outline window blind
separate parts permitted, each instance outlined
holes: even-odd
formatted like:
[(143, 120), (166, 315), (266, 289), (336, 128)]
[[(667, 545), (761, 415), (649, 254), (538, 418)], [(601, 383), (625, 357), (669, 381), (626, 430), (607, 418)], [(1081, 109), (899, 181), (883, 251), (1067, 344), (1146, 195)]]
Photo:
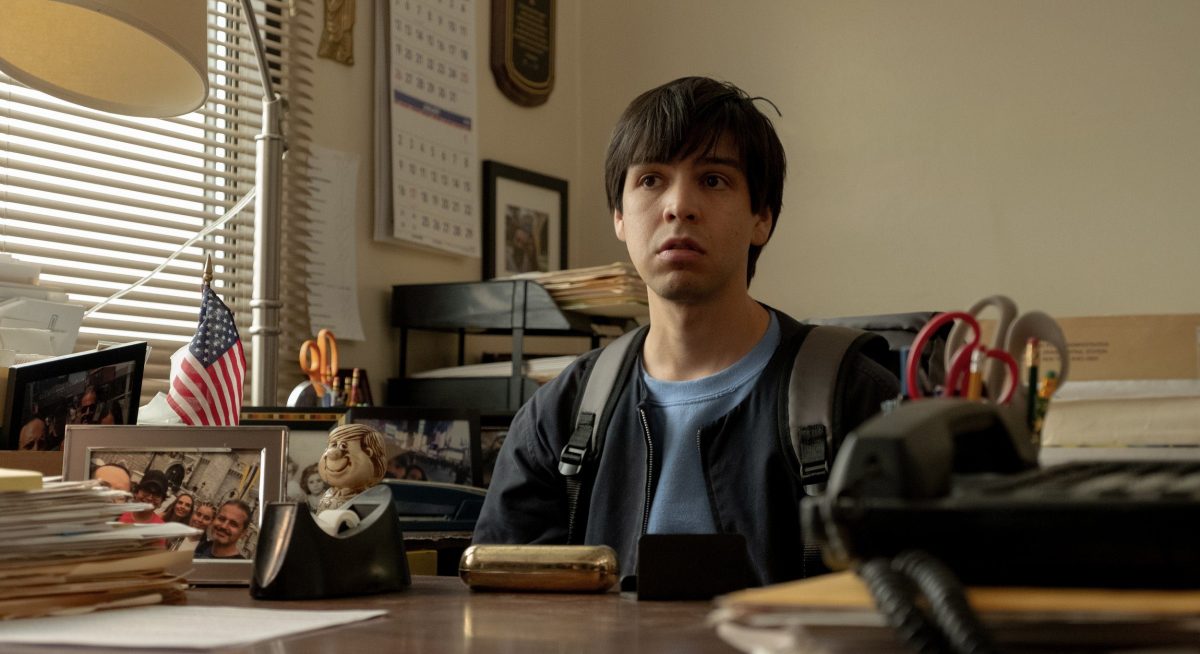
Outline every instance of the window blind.
[[(253, 188), (255, 173), (255, 136), (259, 133), (262, 91), (252, 44), (238, 1), (208, 0), (208, 35), (210, 95), (202, 109), (175, 119), (145, 119), (109, 114), (70, 104), (29, 89), (0, 72), (0, 251), (41, 266), (40, 284), (67, 291), (70, 301), (89, 308), (142, 278), (198, 231), (221, 217)], [(215, 269), (213, 288), (234, 312), (249, 362), (253, 247), (253, 202), (224, 226), (185, 250), (149, 281), (85, 318), (75, 350), (93, 349), (101, 342), (147, 341), (152, 348), (143, 383), (142, 404), (168, 387), (170, 354), (191, 340), (196, 328), (202, 271), (206, 255), (212, 255)], [(283, 204), (280, 363), (294, 360), (294, 348), (308, 333), (305, 264), (306, 201), (304, 163), (308, 149), (304, 103), (292, 100), (310, 84), (303, 61), (315, 48), (315, 42), (286, 0), (255, 0), (255, 9), (276, 91), (287, 100), (284, 116), (285, 155)], [(299, 372), (285, 369), (279, 377), (282, 394)]]

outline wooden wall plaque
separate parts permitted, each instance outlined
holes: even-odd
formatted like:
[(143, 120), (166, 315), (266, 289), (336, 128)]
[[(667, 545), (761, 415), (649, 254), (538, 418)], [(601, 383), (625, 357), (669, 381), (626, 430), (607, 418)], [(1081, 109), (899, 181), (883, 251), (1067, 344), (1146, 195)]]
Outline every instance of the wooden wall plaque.
[(490, 65), (498, 87), (508, 98), (522, 106), (536, 106), (544, 103), (553, 89), (555, 73), (555, 0), (492, 0)]

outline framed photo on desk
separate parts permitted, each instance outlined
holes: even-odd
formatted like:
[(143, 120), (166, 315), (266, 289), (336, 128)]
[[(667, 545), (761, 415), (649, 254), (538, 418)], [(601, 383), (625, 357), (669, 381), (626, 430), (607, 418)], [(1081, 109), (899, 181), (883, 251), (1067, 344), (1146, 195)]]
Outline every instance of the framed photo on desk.
[(122, 514), (121, 522), (185, 522), (203, 532), (192, 538), (177, 539), (164, 545), (172, 549), (194, 549), (193, 570), (187, 576), (189, 583), (249, 585), (261, 522), (262, 507), (281, 498), (286, 428), (266, 426), (208, 427), (168, 427), (69, 425), (64, 444), (65, 480), (102, 479), (114, 487), (128, 485), (136, 500), (140, 493), (154, 509)]
[(493, 161), (484, 161), (483, 166), (483, 225), (482, 280), (522, 273), (556, 271), (567, 268), (568, 184), (565, 180)]
[(306, 504), (311, 510), (315, 510), (321, 497), (328, 487), (318, 473), (318, 463), (328, 444), (328, 435), (347, 411), (348, 407), (260, 407), (253, 406), (241, 408), (241, 426), (266, 425), (287, 427), (288, 431), (283, 483), (283, 500)]
[(66, 427), (71, 424), (136, 424), (147, 348), (146, 341), (127, 344), (15, 365), (8, 369), (8, 380), (3, 410), (4, 449), (47, 451), (61, 450)]
[(481, 486), (482, 482), (479, 415), (472, 411), (453, 409), (432, 409), (385, 407), (352, 407), (347, 412), (343, 422), (369, 426), (382, 433), (386, 445), (388, 463), (386, 476), (393, 478)]

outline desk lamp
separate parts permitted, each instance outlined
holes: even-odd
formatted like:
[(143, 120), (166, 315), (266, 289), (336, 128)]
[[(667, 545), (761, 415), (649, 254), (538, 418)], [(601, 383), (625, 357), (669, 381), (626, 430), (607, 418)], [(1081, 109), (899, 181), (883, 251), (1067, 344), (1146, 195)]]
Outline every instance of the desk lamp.
[[(5, 0), (5, 16), (0, 22), (0, 69), (25, 85), (70, 102), (109, 113), (160, 118), (187, 114), (203, 105), (209, 91), (207, 61), (207, 1), (198, 0)], [(273, 90), (263, 45), (250, 0), (241, 1), (258, 64), (263, 94), (262, 129), (256, 140), (253, 285), (252, 290), (252, 405), (275, 404), (277, 344), (279, 329), (279, 261), (282, 142), (282, 99)]]

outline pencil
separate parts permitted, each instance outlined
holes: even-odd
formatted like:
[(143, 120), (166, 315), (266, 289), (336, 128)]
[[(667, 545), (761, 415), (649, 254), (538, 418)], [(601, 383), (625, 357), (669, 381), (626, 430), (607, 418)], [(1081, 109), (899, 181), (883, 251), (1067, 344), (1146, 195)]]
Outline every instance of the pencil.
[(1039, 340), (1035, 337), (1031, 337), (1027, 340), (1025, 352), (1025, 363), (1027, 370), (1027, 422), (1031, 431), (1035, 431), (1037, 424), (1037, 413), (1040, 357), (1039, 348)]
[(969, 367), (969, 372), (967, 394), (967, 399), (975, 401), (982, 399), (982, 365), (985, 353), (983, 349), (979, 348), (972, 352)]

